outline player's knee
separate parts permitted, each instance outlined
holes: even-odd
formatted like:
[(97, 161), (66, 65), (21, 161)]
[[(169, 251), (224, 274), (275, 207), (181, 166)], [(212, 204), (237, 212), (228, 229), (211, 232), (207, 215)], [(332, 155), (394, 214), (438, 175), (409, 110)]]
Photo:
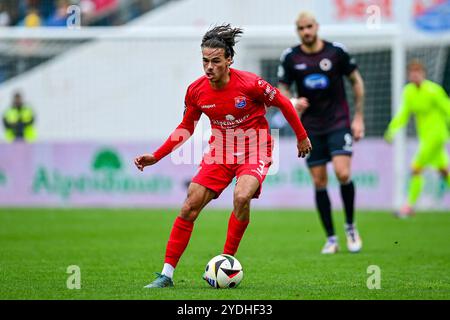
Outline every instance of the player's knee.
[(327, 178), (325, 177), (314, 177), (313, 179), (314, 185), (316, 189), (323, 189), (327, 187)]
[(195, 201), (194, 201), (188, 197), (184, 203), (181, 210), (180, 215), (180, 217), (186, 220), (191, 221), (195, 221), (197, 217), (200, 212), (200, 208), (199, 205), (197, 205)]
[(337, 178), (341, 184), (345, 184), (349, 182), (351, 178), (350, 173), (350, 171), (346, 170), (342, 170), (337, 172), (336, 173)]
[(251, 200), (251, 196), (247, 194), (243, 193), (235, 193), (234, 198), (234, 205), (235, 209), (240, 210), (245, 208), (249, 206)]

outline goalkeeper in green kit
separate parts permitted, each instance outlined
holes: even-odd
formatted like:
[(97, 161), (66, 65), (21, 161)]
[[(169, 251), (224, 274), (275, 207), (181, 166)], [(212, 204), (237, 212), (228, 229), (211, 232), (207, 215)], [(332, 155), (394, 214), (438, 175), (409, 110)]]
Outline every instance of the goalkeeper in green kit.
[(403, 102), (397, 115), (392, 119), (384, 136), (386, 141), (391, 142), (397, 131), (407, 125), (410, 115), (414, 115), (416, 120), (416, 125), (419, 142), (419, 148), (411, 164), (412, 174), (409, 184), (407, 203), (402, 207), (398, 213), (398, 217), (406, 217), (414, 214), (414, 207), (421, 193), (424, 183), (424, 178), (422, 173), (425, 168), (430, 166), (438, 170), (447, 187), (450, 188), (450, 177), (448, 168), (449, 162), (449, 158), (446, 148), (446, 143), (449, 139), (450, 117), (450, 101), (448, 96), (441, 86), (431, 81), (426, 79), (426, 70), (423, 64), (418, 60), (412, 60), (408, 65), (408, 74), (409, 82), (405, 87), (403, 93)]

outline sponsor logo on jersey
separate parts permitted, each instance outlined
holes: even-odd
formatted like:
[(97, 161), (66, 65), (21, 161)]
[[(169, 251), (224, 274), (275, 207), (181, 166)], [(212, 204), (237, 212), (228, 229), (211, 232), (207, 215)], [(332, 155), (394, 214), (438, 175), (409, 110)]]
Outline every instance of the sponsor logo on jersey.
[(294, 69), (299, 70), (306, 70), (307, 68), (307, 64), (303, 63), (299, 64), (296, 64), (294, 67)]
[(236, 128), (238, 126), (245, 121), (251, 116), (248, 114), (243, 117), (239, 119), (234, 119), (236, 118), (232, 115), (228, 115), (224, 118), (227, 119), (222, 121), (220, 120), (211, 120), (212, 124), (219, 126), (223, 128), (230, 129)]
[(332, 60), (330, 60), (326, 58), (325, 58), (321, 60), (319, 65), (320, 65), (321, 70), (326, 71), (324, 72), (329, 71), (331, 70), (333, 65), (331, 61)]
[(246, 97), (240, 96), (239, 97), (235, 97), (235, 107), (239, 109), (240, 109), (244, 108), (247, 104), (246, 99)]
[[(258, 85), (262, 88), (264, 88), (264, 95), (267, 97), (270, 102), (273, 101), (274, 98), (276, 94), (277, 93), (275, 88), (270, 85), (267, 81), (263, 80), (259, 80), (258, 83)], [(283, 71), (284, 73), (284, 68), (281, 68)]]
[(210, 104), (212, 105), (205, 105), (201, 106), (201, 109), (209, 109), (214, 108), (217, 106), (214, 104)]
[(316, 73), (317, 74), (312, 74), (308, 76), (304, 79), (304, 86), (309, 89), (314, 90), (316, 90), (325, 89), (329, 87), (329, 79), (326, 75), (322, 74), (318, 74)]
[(271, 103), (275, 97), (276, 93), (276, 89), (269, 84), (267, 84), (266, 88), (264, 93), (267, 98), (268, 96), (268, 99)]

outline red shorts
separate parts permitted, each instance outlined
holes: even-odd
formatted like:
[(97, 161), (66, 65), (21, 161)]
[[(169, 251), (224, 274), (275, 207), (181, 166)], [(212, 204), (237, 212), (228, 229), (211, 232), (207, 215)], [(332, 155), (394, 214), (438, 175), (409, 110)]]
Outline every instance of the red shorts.
[(260, 196), (263, 182), (272, 163), (270, 160), (266, 161), (260, 160), (253, 164), (246, 163), (240, 164), (219, 164), (215, 163), (209, 164), (203, 160), (198, 169), (197, 173), (192, 180), (192, 182), (203, 186), (211, 190), (216, 193), (215, 199), (217, 199), (223, 191), (232, 181), (236, 176), (238, 178), (244, 175), (250, 175), (256, 177), (261, 185), (252, 197), (257, 199)]

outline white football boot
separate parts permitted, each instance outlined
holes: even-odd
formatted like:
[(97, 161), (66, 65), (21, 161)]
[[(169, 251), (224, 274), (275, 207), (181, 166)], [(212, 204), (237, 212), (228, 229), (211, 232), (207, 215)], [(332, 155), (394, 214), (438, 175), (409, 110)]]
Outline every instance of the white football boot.
[(321, 253), (324, 254), (334, 254), (338, 252), (339, 250), (339, 248), (336, 235), (331, 237), (328, 237), (327, 241), (322, 249)]
[(354, 225), (350, 225), (346, 224), (345, 226), (345, 230), (347, 241), (347, 246), (348, 250), (352, 253), (356, 253), (360, 251), (362, 247), (362, 241), (360, 236), (359, 235), (358, 231)]

